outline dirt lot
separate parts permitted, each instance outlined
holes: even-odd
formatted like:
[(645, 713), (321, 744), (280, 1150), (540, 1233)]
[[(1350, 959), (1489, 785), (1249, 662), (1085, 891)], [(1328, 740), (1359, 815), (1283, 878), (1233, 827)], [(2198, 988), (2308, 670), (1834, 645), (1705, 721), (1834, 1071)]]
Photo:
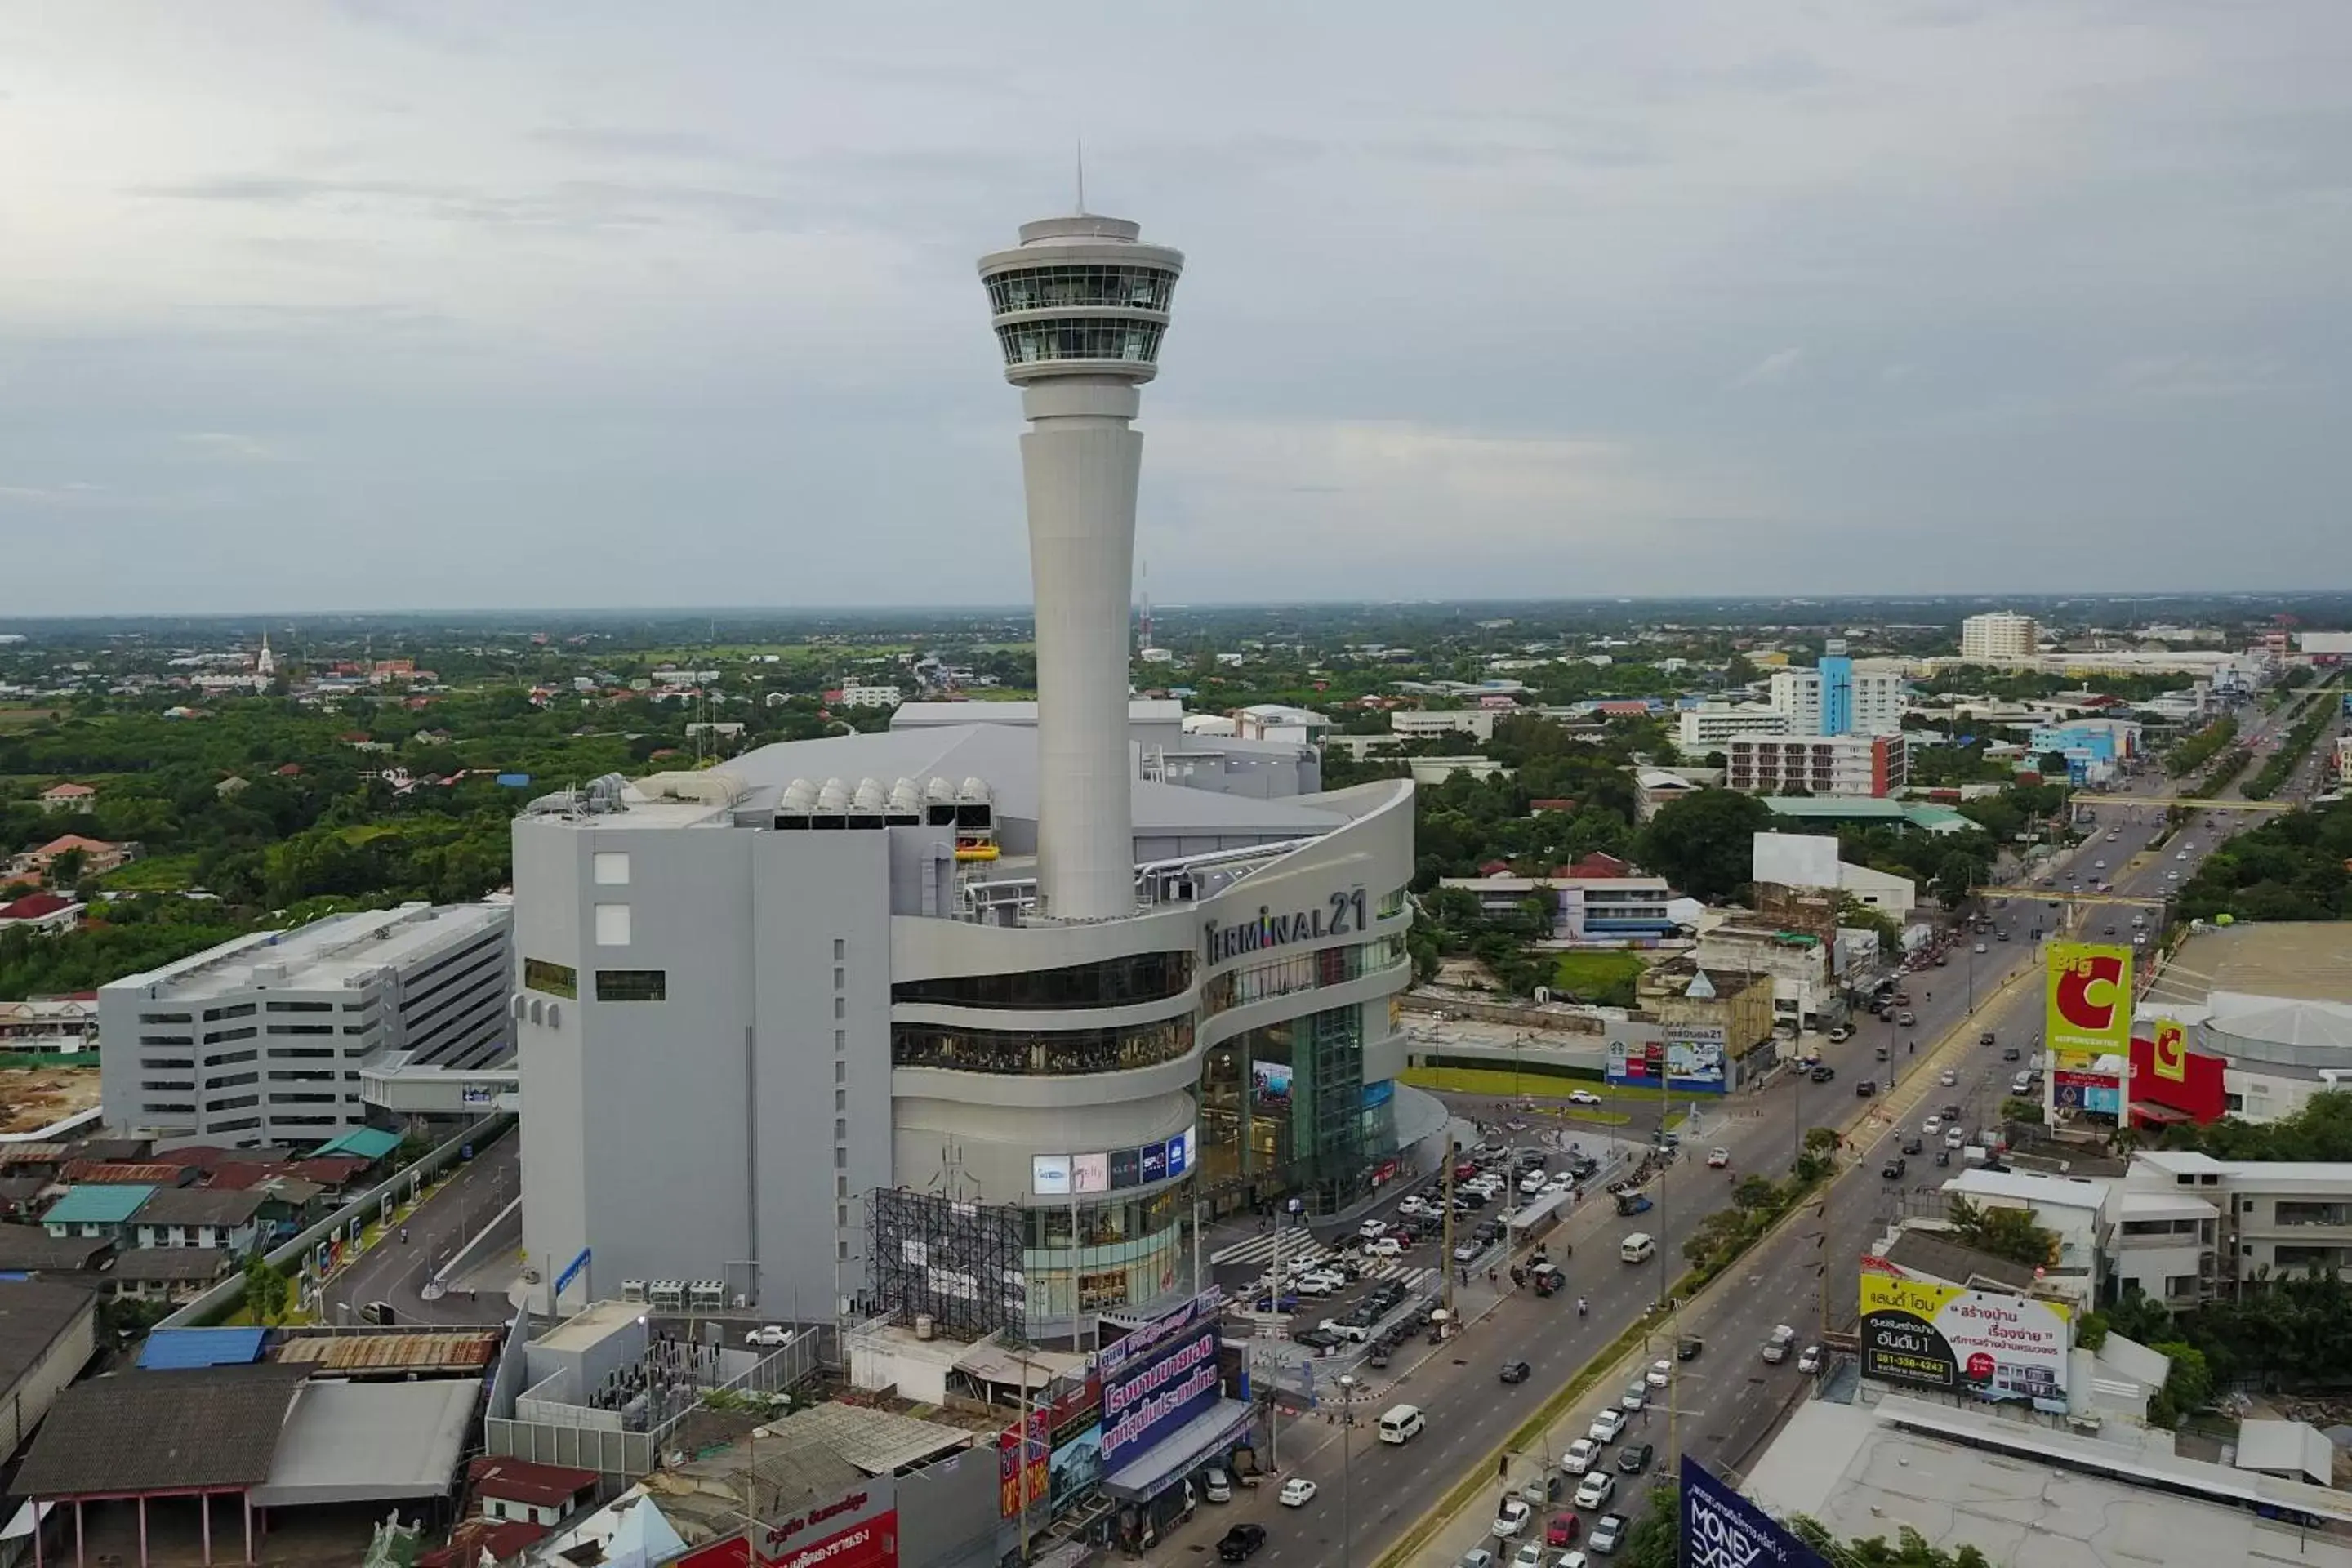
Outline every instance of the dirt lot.
[(62, 1119), (96, 1107), (100, 1100), (100, 1073), (94, 1066), (73, 1068), (0, 1068), (0, 1133), (16, 1134), (37, 1131)]

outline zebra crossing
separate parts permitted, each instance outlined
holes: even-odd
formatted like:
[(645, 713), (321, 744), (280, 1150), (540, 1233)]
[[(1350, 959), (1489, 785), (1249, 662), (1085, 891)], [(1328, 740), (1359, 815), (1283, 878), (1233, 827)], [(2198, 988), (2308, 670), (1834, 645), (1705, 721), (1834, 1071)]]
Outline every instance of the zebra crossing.
[[(1263, 1233), (1218, 1249), (1212, 1258), (1216, 1266), (1260, 1264), (1260, 1270), (1244, 1292), (1227, 1291), (1228, 1304), (1245, 1305), (1269, 1289), (1276, 1253), (1275, 1237)], [(1417, 1266), (1405, 1258), (1368, 1258), (1358, 1255), (1353, 1260), (1360, 1275), (1359, 1284), (1395, 1279), (1412, 1289), (1436, 1272), (1432, 1267)], [(1303, 1270), (1319, 1265), (1337, 1265), (1339, 1251), (1313, 1238), (1286, 1237), (1279, 1253), (1286, 1273), (1296, 1259)]]

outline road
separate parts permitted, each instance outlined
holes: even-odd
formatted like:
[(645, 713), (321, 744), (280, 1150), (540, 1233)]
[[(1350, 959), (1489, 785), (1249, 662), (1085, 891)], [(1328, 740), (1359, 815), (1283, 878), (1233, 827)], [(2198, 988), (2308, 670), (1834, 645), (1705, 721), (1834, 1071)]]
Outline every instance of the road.
[[(510, 1319), (514, 1309), (501, 1290), (469, 1300), (459, 1291), (427, 1303), (420, 1294), (429, 1274), (500, 1213), (519, 1192), (519, 1136), (510, 1132), (479, 1152), (407, 1217), (405, 1245), (394, 1236), (380, 1241), (325, 1287), (325, 1321), (356, 1322), (366, 1303), (383, 1300), (394, 1308), (397, 1323), (496, 1324)], [(519, 1215), (507, 1220), (520, 1247)]]
[[(1727, 1122), (1695, 1140), (1692, 1154), (1713, 1143), (1731, 1151), (1731, 1173), (1783, 1172), (1804, 1129), (1842, 1125), (1857, 1112), (1856, 1079), (1881, 1079), (1869, 1121), (1854, 1136), (1862, 1155), (1811, 1219), (1800, 1219), (1745, 1259), (1730, 1283), (1656, 1338), (1663, 1353), (1675, 1331), (1699, 1333), (1707, 1349), (1678, 1372), (1671, 1411), (1654, 1408), (1629, 1437), (1656, 1443), (1665, 1469), (1675, 1447), (1737, 1471), (1785, 1415), (1804, 1384), (1792, 1362), (1768, 1367), (1758, 1354), (1764, 1335), (1783, 1321), (1817, 1338), (1823, 1319), (1852, 1320), (1861, 1252), (1893, 1222), (1910, 1188), (1932, 1187), (1949, 1175), (1921, 1156), (1899, 1184), (1882, 1178), (1879, 1167), (1931, 1109), (1958, 1102), (1970, 1129), (1993, 1117), (2017, 1064), (2000, 1058), (2011, 1043), (2029, 1052), (2040, 1033), (2039, 945), (2027, 936), (2038, 917), (2047, 937), (2059, 913), (2014, 900), (1990, 913), (2012, 940), (1961, 943), (1946, 966), (1907, 976), (1916, 1026), (1867, 1025), (1853, 1041), (1822, 1047), (1838, 1077), (1821, 1086), (1784, 1074), (1759, 1093), (1731, 1097)], [(1285, 1425), (1275, 1447), (1282, 1472), (1315, 1479), (1320, 1494), (1302, 1510), (1281, 1510), (1269, 1485), (1208, 1508), (1150, 1554), (1153, 1563), (1188, 1563), (1234, 1521), (1266, 1524), (1270, 1542), (1256, 1561), (1282, 1565), (1370, 1563), (1617, 1334), (1641, 1318), (1683, 1266), (1681, 1245), (1706, 1214), (1723, 1205), (1731, 1182), (1694, 1158), (1672, 1168), (1655, 1187), (1654, 1211), (1622, 1220), (1603, 1202), (1587, 1204), (1561, 1232), (1573, 1245), (1568, 1289), (1549, 1300), (1514, 1291), (1444, 1348), (1413, 1343), (1385, 1372), (1360, 1372), (1356, 1427), (1338, 1424), (1332, 1405)], [(2108, 859), (2117, 894), (2157, 898), (2186, 878), (2215, 840), (2258, 819), (2246, 813), (2217, 833), (2199, 820), (2180, 836), (2190, 859), (2173, 847), (2127, 865), (2117, 852), (2143, 846), (2160, 809), (2102, 807), (2121, 836), (2114, 846), (2099, 832), (2064, 857), (2056, 876), (2078, 863), (2084, 888), (2098, 875), (2090, 862)], [(1509, 1465), (1513, 1487), (1547, 1464), (1621, 1388), (1615, 1379), (1600, 1384), (1537, 1452)], [(1433, 1538), (1417, 1560), (1447, 1564), (1481, 1542), (1494, 1496), (1483, 1493), (1470, 1518)], [(1379, 1445), (1370, 1427), (1380, 1410), (1408, 1400), (1427, 1413), (1426, 1434), (1403, 1447)], [(2073, 934), (2127, 933), (2132, 905), (2078, 905), (2064, 912)], [(1617, 1262), (1617, 1241), (1637, 1228), (1659, 1238), (1659, 1261), (1634, 1268)], [(1496, 1372), (1505, 1359), (1527, 1359), (1533, 1373), (1524, 1384), (1502, 1385)], [(2165, 795), (2168, 780), (2135, 780), (2133, 794)], [(2251, 731), (2259, 740), (2279, 730), (2273, 714)], [(1974, 1043), (1985, 1028), (1996, 1034), (1992, 1048)], [(1574, 1314), (1580, 1292), (1591, 1315)]]

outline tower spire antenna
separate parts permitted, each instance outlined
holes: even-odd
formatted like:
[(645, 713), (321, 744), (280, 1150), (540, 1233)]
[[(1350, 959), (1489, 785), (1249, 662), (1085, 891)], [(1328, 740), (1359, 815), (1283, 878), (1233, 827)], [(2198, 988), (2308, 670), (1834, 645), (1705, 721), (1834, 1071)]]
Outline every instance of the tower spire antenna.
[(1076, 141), (1076, 216), (1084, 216), (1087, 211), (1085, 191), (1083, 139), (1081, 135)]

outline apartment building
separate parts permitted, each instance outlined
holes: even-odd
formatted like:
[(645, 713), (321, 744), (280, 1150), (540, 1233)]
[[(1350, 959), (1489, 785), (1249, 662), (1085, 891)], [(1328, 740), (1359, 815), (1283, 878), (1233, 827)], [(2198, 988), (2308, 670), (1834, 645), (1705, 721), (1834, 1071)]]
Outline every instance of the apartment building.
[(1905, 678), (1895, 671), (1856, 670), (1844, 656), (1824, 657), (1816, 668), (1780, 670), (1770, 677), (1770, 707), (1788, 718), (1787, 734), (1798, 736), (1899, 733), (1906, 703)]
[(1994, 612), (1965, 617), (1960, 626), (1960, 658), (1966, 662), (2032, 658), (2037, 650), (2038, 626), (2032, 616), (2010, 612)]
[(1595, 945), (1636, 945), (1673, 933), (1677, 923), (1671, 906), (1675, 897), (1665, 879), (1631, 871), (1590, 876), (1579, 875), (1577, 867), (1564, 867), (1542, 878), (1501, 874), (1474, 878), (1441, 879), (1440, 886), (1470, 890), (1488, 914), (1517, 910), (1531, 895), (1543, 897), (1553, 905), (1552, 939)]
[(845, 708), (879, 707), (895, 708), (901, 702), (901, 693), (896, 685), (845, 685), (833, 700), (835, 705)]
[(1900, 791), (1907, 783), (1907, 743), (1901, 735), (1853, 734), (1783, 739), (1747, 737), (1734, 739), (1726, 744), (1727, 785), (1736, 790), (1770, 795), (1804, 794), (1819, 796), (1883, 797)]
[(2114, 1247), (2119, 1287), (2126, 1279), (2168, 1305), (2189, 1305), (2254, 1281), (2324, 1268), (2352, 1280), (2352, 1163), (2221, 1161), (2199, 1152), (2158, 1151), (2136, 1153), (2125, 1185), (2126, 1194), (2169, 1205), (2161, 1214), (2153, 1206), (2127, 1211)]
[(470, 1070), (512, 1057), (510, 908), (500, 903), (437, 907), (415, 902), (390, 910), (331, 917), (290, 931), (252, 933), (162, 968), (110, 984), (99, 992), (103, 1118), (108, 1126), (162, 1138), (199, 1138), (233, 1145), (315, 1143), (365, 1121), (361, 1088), (362, 1068), (388, 1064)]
[(1775, 705), (1708, 701), (1681, 710), (1676, 717), (1676, 744), (1685, 757), (1697, 758), (1725, 749), (1736, 739), (1787, 736), (1792, 732), (1790, 714)]
[(1507, 710), (1486, 709), (1457, 710), (1393, 710), (1387, 715), (1391, 734), (1401, 738), (1417, 738), (1456, 733), (1469, 735), (1482, 742), (1492, 740), (1496, 719)]

